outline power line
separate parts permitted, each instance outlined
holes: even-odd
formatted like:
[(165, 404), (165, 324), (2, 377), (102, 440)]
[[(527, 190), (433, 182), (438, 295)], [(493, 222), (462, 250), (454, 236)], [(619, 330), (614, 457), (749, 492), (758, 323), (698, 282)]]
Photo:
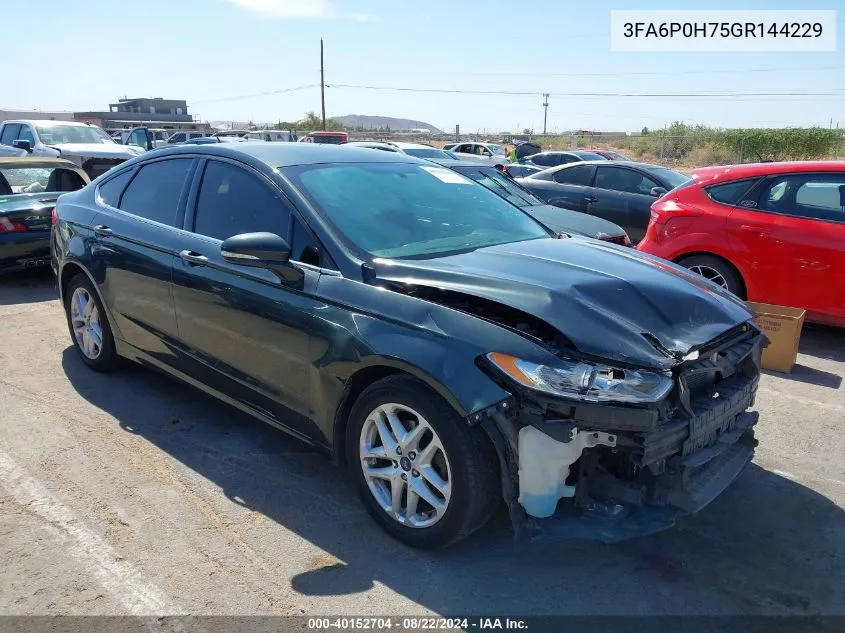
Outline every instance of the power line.
[[(458, 76), (496, 77), (501, 76), (526, 77), (617, 77), (640, 76), (660, 76), (665, 78), (667, 71), (644, 71), (604, 73), (600, 72), (570, 73), (524, 72), (463, 72), (419, 71), (415, 70), (413, 74), (431, 74), (441, 76), (453, 75)], [(706, 75), (713, 74), (718, 75), (731, 74), (799, 72), (809, 72), (833, 70), (844, 70), (845, 66), (826, 66), (822, 67), (798, 68), (782, 68), (770, 67), (739, 70), (741, 69), (673, 71), (671, 76), (686, 75)]]
[(350, 84), (326, 84), (331, 88), (374, 90), (422, 93), (491, 95), (528, 96), (538, 96), (545, 97), (545, 95), (567, 97), (639, 97), (650, 98), (654, 97), (691, 98), (711, 97), (716, 98), (724, 97), (741, 99), (751, 97), (845, 97), (845, 95), (837, 94), (844, 89), (836, 89), (826, 92), (752, 92), (705, 91), (680, 93), (658, 92), (569, 92), (547, 93), (543, 91), (472, 90), (466, 89), (424, 88), (393, 86), (381, 86)]
[(215, 103), (238, 100), (274, 95), (302, 90), (319, 87), (319, 84), (310, 84), (308, 85), (304, 85), (256, 93), (234, 96), (224, 97), (207, 100), (193, 101), (194, 104), (204, 104)]

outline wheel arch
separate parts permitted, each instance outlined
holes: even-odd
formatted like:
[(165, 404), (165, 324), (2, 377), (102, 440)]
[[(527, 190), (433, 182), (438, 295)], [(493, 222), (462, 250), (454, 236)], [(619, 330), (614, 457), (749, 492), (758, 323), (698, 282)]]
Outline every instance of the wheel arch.
[(683, 260), (698, 256), (702, 256), (711, 257), (721, 261), (735, 272), (742, 285), (743, 297), (744, 300), (748, 295), (748, 285), (744, 274), (736, 264), (728, 258), (720, 254), (704, 250), (697, 251), (690, 251), (676, 256), (672, 259), (673, 263), (681, 265)]
[(117, 339), (121, 337), (109, 307), (104, 299), (99, 285), (96, 281), (90, 270), (80, 262), (76, 260), (69, 260), (62, 265), (58, 275), (58, 287), (60, 300), (64, 308), (66, 301), (66, 291), (70, 280), (80, 273), (84, 274), (88, 279), (95, 291), (99, 300), (105, 311), (112, 331), (113, 336)]

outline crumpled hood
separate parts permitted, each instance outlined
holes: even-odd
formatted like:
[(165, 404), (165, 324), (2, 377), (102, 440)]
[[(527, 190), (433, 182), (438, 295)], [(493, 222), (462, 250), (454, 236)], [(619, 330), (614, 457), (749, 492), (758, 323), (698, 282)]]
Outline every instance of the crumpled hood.
[[(554, 326), (585, 354), (653, 368), (667, 368), (679, 363), (680, 357), (753, 317), (742, 301), (699, 276), (666, 261), (626, 248), (574, 237), (569, 239), (539, 239), (483, 248), (471, 252), (432, 259), (412, 260), (377, 260), (373, 263), (376, 278), (450, 290), (495, 301), (526, 312)], [(660, 346), (672, 352), (672, 358), (659, 350)]]
[(142, 153), (132, 149), (128, 145), (99, 143), (74, 143), (70, 144), (54, 144), (48, 145), (61, 151), (62, 156), (79, 156), (89, 158), (120, 158), (128, 160), (137, 156)]

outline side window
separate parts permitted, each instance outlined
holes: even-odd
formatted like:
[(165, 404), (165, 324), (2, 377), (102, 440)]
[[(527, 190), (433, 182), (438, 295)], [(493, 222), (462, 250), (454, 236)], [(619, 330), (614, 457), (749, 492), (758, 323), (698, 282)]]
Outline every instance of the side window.
[(203, 137), (203, 134), (199, 133), (190, 133), (189, 136), (190, 139), (198, 138)]
[(183, 142), (187, 139), (185, 133), (175, 133), (169, 140), (169, 142), (174, 143)]
[(619, 192), (648, 195), (652, 187), (660, 186), (653, 180), (640, 173), (633, 170), (622, 168), (598, 166), (596, 174), (595, 183), (596, 188), (618, 191)]
[(589, 184), (592, 171), (592, 167), (584, 165), (565, 168), (561, 169), (554, 174), (554, 180), (559, 183), (586, 186), (590, 185)]
[(193, 160), (186, 158), (157, 161), (142, 166), (123, 194), (119, 204), (120, 209), (137, 216), (173, 226), (178, 208), (180, 197), (185, 186), (188, 174)]
[(554, 155), (542, 154), (538, 154), (531, 158), (533, 163), (546, 167), (553, 166)]
[(775, 178), (763, 192), (760, 199), (759, 208), (765, 211), (806, 218), (839, 222), (845, 222), (845, 175), (837, 174), (798, 175)]
[(28, 125), (22, 124), (19, 131), (17, 139), (22, 140), (28, 140), (34, 147), (35, 143), (34, 136), (31, 127)]
[(287, 239), (290, 212), (286, 203), (271, 185), (258, 176), (248, 172), (244, 169), (227, 163), (209, 160), (204, 172), (198, 197), (194, 222), (194, 233), (222, 240), (237, 234), (255, 232), (271, 232)]
[(472, 153), (472, 145), (468, 144), (464, 144), (457, 146), (455, 149), (456, 152), (465, 153)]
[(11, 145), (13, 141), (19, 139), (18, 135), (20, 128), (20, 124), (5, 124), (0, 135), (0, 144), (7, 145)]
[(130, 169), (112, 178), (98, 186), (98, 193), (99, 199), (102, 203), (115, 208), (118, 208), (120, 197), (135, 171)]
[(736, 205), (745, 193), (754, 185), (755, 181), (742, 180), (740, 181), (730, 182), (705, 188), (705, 192), (713, 201), (724, 204), (731, 205)]

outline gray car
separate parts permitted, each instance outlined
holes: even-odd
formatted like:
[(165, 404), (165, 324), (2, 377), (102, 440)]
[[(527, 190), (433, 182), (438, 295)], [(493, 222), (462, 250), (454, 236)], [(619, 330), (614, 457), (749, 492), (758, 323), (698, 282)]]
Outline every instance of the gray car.
[(512, 178), (495, 167), (465, 161), (443, 160), (431, 160), (436, 163), (449, 168), (479, 183), (507, 200), (556, 233), (576, 234), (630, 247), (631, 241), (623, 228), (613, 223), (590, 215), (548, 205), (519, 184)]

